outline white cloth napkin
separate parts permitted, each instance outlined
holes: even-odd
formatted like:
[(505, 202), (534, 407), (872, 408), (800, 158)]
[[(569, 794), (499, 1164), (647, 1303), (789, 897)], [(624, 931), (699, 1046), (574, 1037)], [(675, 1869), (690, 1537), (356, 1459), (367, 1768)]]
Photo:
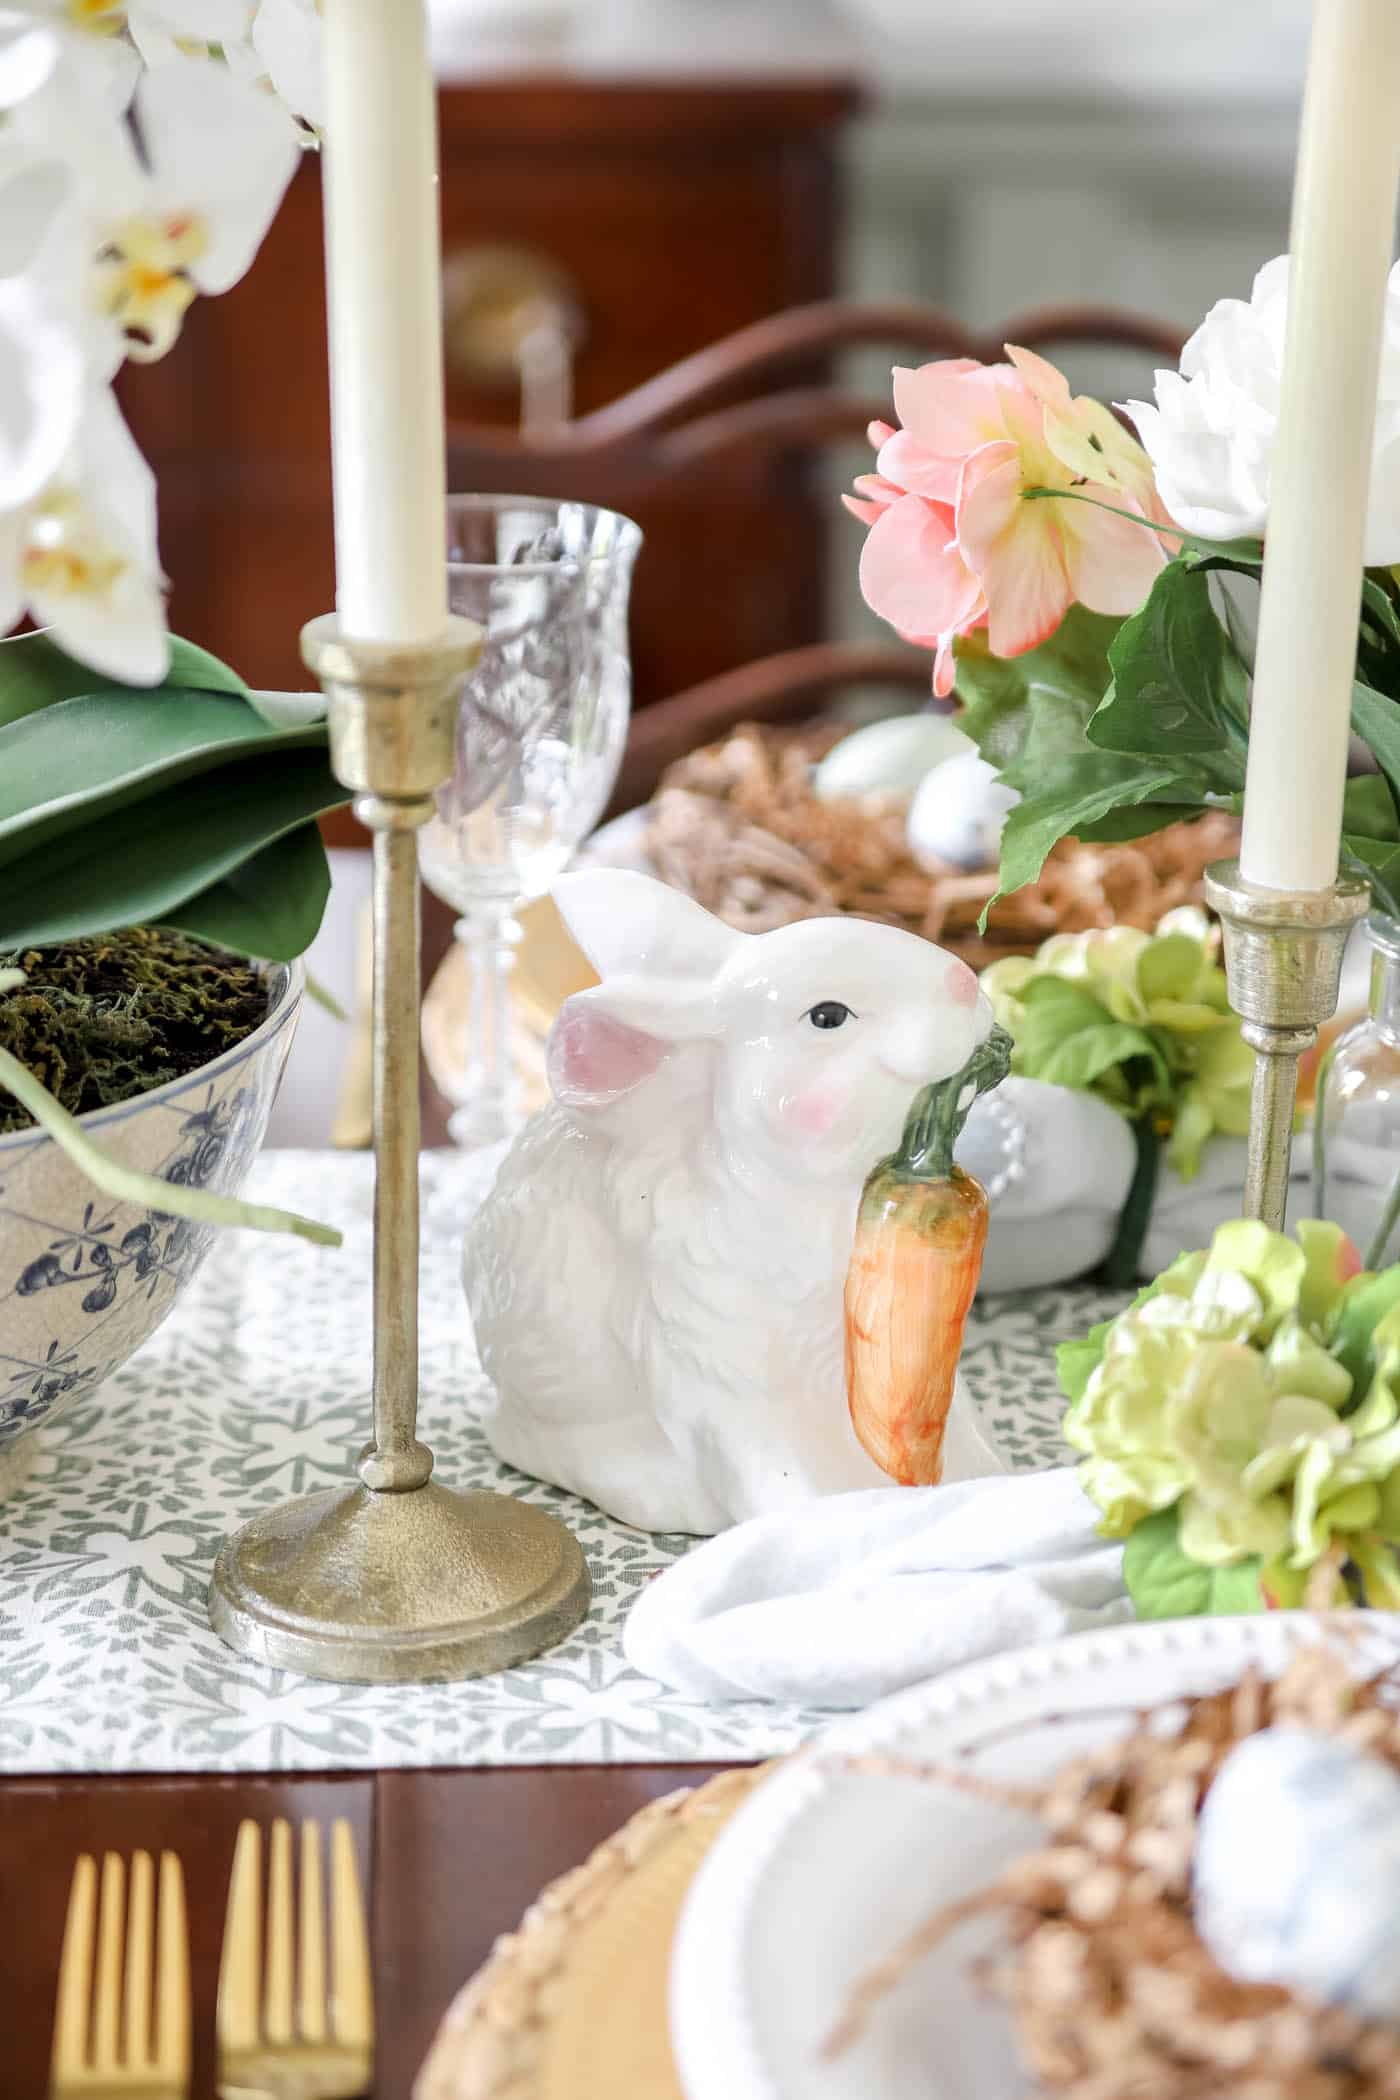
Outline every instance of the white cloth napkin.
[(739, 1525), (702, 1544), (655, 1579), (630, 1610), (623, 1650), (635, 1668), (699, 1700), (760, 1699), (851, 1709), (974, 1658), (1133, 1617), (1121, 1580), (1122, 1547), (1095, 1536), (1096, 1513), (1069, 1468), (920, 1489), (874, 1489), (830, 1497)]

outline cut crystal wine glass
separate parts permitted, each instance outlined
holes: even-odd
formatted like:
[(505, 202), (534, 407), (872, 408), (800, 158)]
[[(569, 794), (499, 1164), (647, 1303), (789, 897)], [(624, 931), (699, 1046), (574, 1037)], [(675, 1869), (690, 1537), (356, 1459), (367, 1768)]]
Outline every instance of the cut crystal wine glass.
[(479, 664), (464, 683), (459, 709), (456, 770), (438, 795), (436, 815), (419, 834), (420, 867), (428, 887), (461, 914), (455, 930), (467, 953), (470, 982), (469, 1040), (448, 1133), (460, 1145), (477, 1148), (512, 1135), (517, 1120), (509, 995), (519, 905), (543, 894), (596, 824), (608, 800), (622, 757), (631, 707), (627, 615), (631, 573), (642, 535), (633, 522), (616, 513), (580, 502), (484, 495), (448, 499), (448, 606), (480, 624), (486, 641)]

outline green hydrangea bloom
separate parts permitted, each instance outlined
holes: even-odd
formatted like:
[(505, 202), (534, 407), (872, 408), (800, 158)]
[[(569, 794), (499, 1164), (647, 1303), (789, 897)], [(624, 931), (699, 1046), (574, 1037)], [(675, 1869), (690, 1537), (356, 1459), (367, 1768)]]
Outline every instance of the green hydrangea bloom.
[(1198, 1172), (1202, 1147), (1215, 1130), (1238, 1136), (1247, 1131), (1252, 1058), (1228, 1003), (1225, 973), (1216, 959), (1216, 935), (1204, 913), (1187, 906), (1164, 916), (1154, 935), (1125, 926), (1050, 937), (1032, 957), (1006, 958), (987, 967), (981, 980), (997, 1016), (1014, 1038), (1013, 1069), (1030, 1077), (1091, 1091), (1132, 1118), (1152, 1117), (1170, 1136), (1168, 1158), (1184, 1179)]
[(1151, 1516), (1154, 1541), (1174, 1511), (1170, 1552), (1208, 1570), (1256, 1564), (1271, 1601), (1298, 1603), (1309, 1571), (1330, 1554), (1351, 1564), (1372, 1603), (1400, 1601), (1400, 1266), (1381, 1277), (1358, 1275), (1354, 1249), (1336, 1226), (1309, 1220), (1289, 1239), (1252, 1220), (1221, 1226), (1207, 1253), (1183, 1256), (1120, 1316), (1062, 1353), (1062, 1378), (1073, 1400), (1065, 1420), (1065, 1437), (1083, 1456), (1079, 1474), (1109, 1536), (1127, 1537)]

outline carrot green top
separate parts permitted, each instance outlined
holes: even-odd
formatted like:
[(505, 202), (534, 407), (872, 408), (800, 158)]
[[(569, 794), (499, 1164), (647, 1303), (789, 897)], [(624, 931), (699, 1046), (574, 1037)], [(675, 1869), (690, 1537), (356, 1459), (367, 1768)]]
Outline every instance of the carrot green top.
[(909, 1110), (902, 1138), (889, 1164), (901, 1177), (918, 1180), (948, 1179), (954, 1169), (953, 1149), (975, 1098), (997, 1085), (1008, 1074), (1013, 1038), (996, 1023), (959, 1072), (918, 1092)]

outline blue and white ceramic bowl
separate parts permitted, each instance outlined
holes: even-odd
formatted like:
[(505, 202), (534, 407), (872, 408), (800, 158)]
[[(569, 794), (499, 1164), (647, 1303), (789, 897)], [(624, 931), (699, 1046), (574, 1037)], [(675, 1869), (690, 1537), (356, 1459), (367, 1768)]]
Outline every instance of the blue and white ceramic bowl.
[[(154, 1332), (212, 1244), (216, 1231), (155, 1210), (113, 1202), (100, 1194), (50, 1138), (28, 1129), (0, 1138), (0, 1493), (26, 1471), (33, 1444), (27, 1435), (75, 1397), (91, 1393)], [(83, 1116), (83, 1126), (119, 1159), (170, 1181), (237, 1195), (260, 1148), (293, 1037), (305, 982), (301, 964), (268, 966), (268, 1016), (253, 1034), (201, 1069), (124, 1103)]]

